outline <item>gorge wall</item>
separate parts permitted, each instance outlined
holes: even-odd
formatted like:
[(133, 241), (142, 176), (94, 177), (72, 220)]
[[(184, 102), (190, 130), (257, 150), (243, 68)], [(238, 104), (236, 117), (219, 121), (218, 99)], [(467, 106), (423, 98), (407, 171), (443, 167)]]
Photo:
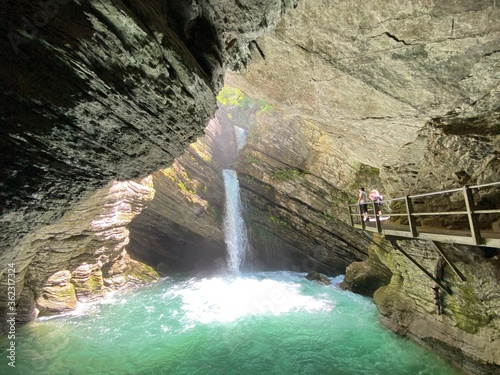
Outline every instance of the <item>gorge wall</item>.
[[(165, 272), (226, 272), (226, 252), (223, 233), (225, 196), (222, 169), (235, 169), (238, 173), (250, 246), (247, 256), (242, 265), (243, 270), (274, 270), (291, 269), (299, 271), (317, 270), (332, 275), (342, 274), (350, 263), (366, 259), (369, 240), (337, 218), (342, 208), (334, 205), (346, 196), (326, 179), (309, 171), (307, 175), (292, 168), (306, 161), (310, 156), (305, 150), (313, 144), (302, 133), (289, 124), (280, 124), (275, 121), (281, 118), (271, 109), (266, 109), (265, 103), (247, 97), (238, 90), (224, 88), (219, 96), (232, 96), (233, 106), (220, 103), (215, 119), (210, 122), (205, 131), (206, 135), (194, 143), (170, 167), (152, 175), (155, 195), (148, 205), (130, 224), (131, 254), (149, 264), (154, 264)], [(245, 146), (239, 150), (236, 132), (250, 130)], [(278, 128), (281, 137), (288, 140), (286, 146), (274, 143)], [(287, 152), (291, 152), (300, 159), (294, 165)], [(273, 120), (273, 127), (263, 126)], [(259, 148), (266, 154), (255, 154)]]
[[(329, 274), (358, 272), (370, 286), (364, 293), (373, 294), (385, 325), (442, 353), (469, 374), (499, 374), (500, 336), (498, 249), (456, 246), (445, 248), (468, 280), (462, 283), (444, 266), (444, 278), (454, 297), (442, 297), (442, 314), (436, 314), (433, 286), (388, 243), (352, 230), (348, 224), (346, 203), (355, 202), (357, 187), (379, 188), (387, 198), (500, 180), (500, 12), (494, 0), (420, 1), (408, 3), (397, 0), (362, 3), (355, 1), (192, 1), (51, 1), (39, 4), (7, 0), (0, 3), (0, 78), (2, 83), (0, 140), (2, 161), (0, 196), (2, 211), (0, 281), (5, 290), (7, 264), (16, 264), (17, 309), (21, 320), (33, 319), (35, 308), (46, 313), (68, 310), (79, 300), (96, 298), (107, 290), (155, 280), (159, 275), (144, 262), (162, 273), (197, 270), (208, 271), (224, 269), (225, 257), (222, 230), (223, 195), (220, 169), (228, 167), (238, 170), (252, 249), (250, 263), (261, 269), (317, 270)], [(251, 114), (253, 120), (243, 125), (248, 131), (248, 142), (235, 160), (220, 152), (218, 136), (231, 130), (224, 112), (208, 126), (202, 139), (202, 130), (216, 111), (216, 98), (225, 77), (225, 82), (266, 103)], [(428, 243), (397, 242), (431, 270), (439, 259)], [(490, 189), (476, 202), (481, 206), (498, 209), (499, 194)], [(234, 154), (235, 145), (228, 134), (223, 142)], [(433, 205), (453, 207), (454, 201), (438, 201)], [(488, 227), (497, 219), (492, 217), (481, 220)], [(6, 307), (5, 294), (0, 295), (0, 306)]]
[[(499, 9), (493, 1), (421, 2), (409, 4), (398, 1), (361, 3), (346, 1), (314, 1), (300, 2), (295, 11), (285, 16), (273, 32), (257, 39), (259, 50), (254, 52), (252, 63), (242, 74), (228, 74), (227, 83), (240, 88), (247, 94), (264, 100), (275, 108), (282, 118), (262, 120), (262, 127), (270, 129), (260, 142), (243, 151), (249, 155), (240, 165), (242, 170), (282, 191), (295, 193), (311, 184), (312, 174), (321, 177), (339, 192), (331, 191), (324, 195), (330, 199), (343, 196), (342, 205), (333, 201), (327, 206), (336, 217), (348, 222), (345, 207), (347, 200), (354, 204), (358, 185), (381, 189), (386, 199), (496, 181), (500, 180), (499, 156), (500, 146), (500, 34)], [(368, 248), (368, 260), (347, 267), (346, 286), (372, 296), (382, 315), (382, 322), (394, 331), (412, 338), (447, 357), (467, 374), (496, 374), (500, 372), (499, 353), (500, 349), (498, 271), (499, 249), (445, 245), (445, 251), (466, 275), (466, 281), (462, 281), (443, 265), (444, 279), (452, 294), (440, 296), (441, 314), (435, 312), (435, 296), (432, 281), (387, 242), (378, 240), (378, 244)], [(432, 244), (397, 241), (398, 245), (432, 272), (441, 260)], [(418, 202), (420, 210), (458, 210), (461, 199), (448, 198)], [(499, 189), (490, 189), (475, 197), (478, 208), (499, 208)], [(492, 229), (499, 215), (480, 217), (483, 228)], [(441, 222), (443, 226), (462, 227), (465, 223), (452, 218), (452, 222)], [(283, 171), (273, 176), (269, 164)], [(310, 209), (299, 217), (306, 218), (315, 211)], [(285, 210), (278, 206), (275, 210), (288, 214), (290, 205)], [(316, 183), (313, 191), (321, 191), (324, 187)], [(279, 153), (268, 152), (283, 145)], [(292, 128), (302, 133), (294, 138)]]
[(498, 249), (451, 244), (440, 244), (442, 250), (458, 270), (460, 276), (447, 264), (430, 241), (398, 241), (398, 245), (415, 260), (434, 275), (438, 275), (448, 292), (439, 288), (421, 271), (387, 241), (377, 238), (373, 247), (372, 257), (377, 258), (391, 270), (392, 276), (389, 284), (378, 289), (374, 295), (374, 300), (382, 316), (382, 323), (399, 334), (407, 336), (442, 355), (468, 374), (498, 374), (500, 370), (498, 360), (500, 353), (500, 317), (498, 311), (500, 296), (498, 289), (498, 281), (500, 277), (500, 253)]
[[(36, 286), (24, 289), (29, 267), (38, 257), (55, 260), (45, 273), (34, 272), (37, 285), (47, 282), (64, 286), (72, 296), (71, 277), (67, 272), (49, 281), (53, 268), (71, 272), (89, 262), (97, 266), (96, 272), (118, 260), (116, 252), (108, 263), (101, 261), (98, 248), (92, 250), (93, 260), (81, 258), (81, 264), (70, 255), (59, 257), (51, 253), (65, 252), (74, 247), (57, 241), (47, 246), (35, 246), (34, 232), (46, 237), (47, 226), (64, 224), (68, 218), (63, 216), (75, 208), (78, 202), (113, 180), (142, 179), (150, 173), (166, 167), (202, 134), (202, 130), (217, 108), (215, 98), (222, 85), (224, 69), (241, 69), (248, 64), (251, 45), (255, 38), (274, 25), (286, 10), (296, 5), (294, 0), (239, 1), (235, 3), (222, 1), (198, 2), (148, 0), (139, 2), (54, 0), (41, 3), (7, 0), (0, 3), (0, 64), (1, 100), (0, 155), (2, 160), (0, 192), (1, 222), (0, 285), (7, 290), (7, 264), (15, 264), (16, 304), (25, 293), (37, 293), (43, 290)], [(75, 243), (88, 237), (84, 225), (75, 229), (71, 240)], [(0, 295), (1, 317), (5, 314), (7, 294)]]

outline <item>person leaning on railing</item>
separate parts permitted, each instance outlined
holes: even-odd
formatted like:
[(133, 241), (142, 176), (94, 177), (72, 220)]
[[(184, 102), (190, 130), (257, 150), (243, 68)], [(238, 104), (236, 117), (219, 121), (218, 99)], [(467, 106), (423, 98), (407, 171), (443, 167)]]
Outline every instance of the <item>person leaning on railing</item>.
[(373, 189), (369, 196), (370, 200), (372, 200), (375, 204), (375, 209), (380, 217), (381, 215), (382, 217), (381, 205), (383, 204), (382, 199), (383, 201), (383, 195), (381, 195), (379, 191), (375, 189)]

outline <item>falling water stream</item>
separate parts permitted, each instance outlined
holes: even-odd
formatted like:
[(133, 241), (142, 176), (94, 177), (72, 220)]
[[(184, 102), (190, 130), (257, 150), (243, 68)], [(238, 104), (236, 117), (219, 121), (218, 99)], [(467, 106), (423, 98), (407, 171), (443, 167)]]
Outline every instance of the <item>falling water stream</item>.
[(226, 200), (224, 225), (225, 241), (227, 246), (228, 258), (228, 268), (231, 273), (238, 273), (243, 259), (248, 248), (248, 243), (245, 225), (242, 215), (241, 209), (240, 189), (236, 171), (224, 169), (223, 172)]
[[(235, 171), (225, 170), (224, 175), (227, 199), (225, 222), (229, 275), (209, 278), (193, 277), (167, 277), (154, 285), (130, 291), (114, 292), (101, 301), (79, 305), (76, 311), (63, 316), (41, 318), (17, 329), (15, 341), (16, 353), (16, 368), (10, 367), (6, 355), (1, 356), (0, 374), (47, 375), (306, 375), (328, 374), (333, 375), (453, 375), (458, 373), (435, 354), (386, 330), (378, 323), (377, 312), (372, 300), (341, 289), (337, 286), (341, 278), (331, 279), (332, 285), (319, 285), (306, 279), (304, 274), (292, 272), (240, 273), (240, 267), (247, 245), (239, 195), (238, 181)], [(3, 354), (10, 343), (6, 337), (1, 342)]]

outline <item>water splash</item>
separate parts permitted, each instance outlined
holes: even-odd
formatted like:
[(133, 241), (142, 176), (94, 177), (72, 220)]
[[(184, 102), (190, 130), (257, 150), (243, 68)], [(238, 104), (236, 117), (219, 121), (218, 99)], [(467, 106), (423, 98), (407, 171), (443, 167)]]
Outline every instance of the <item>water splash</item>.
[(230, 272), (238, 274), (248, 247), (248, 242), (246, 233), (246, 229), (242, 215), (242, 211), (240, 195), (240, 190), (236, 172), (232, 170), (223, 169), (223, 174), (226, 196), (225, 217), (224, 224), (225, 240), (228, 252), (228, 268)]
[(194, 325), (199, 322), (205, 324), (213, 322), (231, 322), (246, 317), (260, 315), (280, 315), (292, 312), (316, 313), (321, 311), (328, 312), (334, 308), (334, 303), (325, 296), (312, 296), (304, 294), (302, 285), (294, 280), (277, 280), (261, 276), (257, 277), (217, 278), (198, 280), (185, 284), (179, 289), (169, 291), (163, 298), (172, 298), (173, 295), (182, 297), (184, 318)]

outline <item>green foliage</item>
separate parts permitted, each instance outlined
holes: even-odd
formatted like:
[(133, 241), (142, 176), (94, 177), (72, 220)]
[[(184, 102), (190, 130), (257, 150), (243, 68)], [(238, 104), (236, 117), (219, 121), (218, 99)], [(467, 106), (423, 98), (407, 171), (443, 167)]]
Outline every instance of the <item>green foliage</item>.
[(269, 222), (288, 228), (291, 228), (291, 225), (287, 222), (280, 218), (273, 215), (269, 216)]
[(349, 189), (352, 193), (348, 199), (351, 203), (355, 203), (357, 201), (358, 193), (358, 188), (363, 185), (367, 194), (374, 188), (379, 189), (383, 186), (380, 179), (380, 170), (376, 168), (369, 165), (363, 164), (357, 161), (355, 161), (350, 164), (355, 171), (354, 179), (350, 189)]
[(225, 106), (237, 106), (241, 105), (245, 98), (245, 96), (240, 89), (231, 87), (226, 85), (224, 86), (217, 96), (217, 99), (219, 103)]
[(199, 190), (206, 190), (206, 185), (200, 185), (199, 181), (195, 179), (191, 179), (185, 169), (181, 165), (175, 162), (172, 166), (166, 169), (161, 170), (162, 173), (176, 184), (179, 190), (186, 199), (192, 203), (196, 203), (206, 207), (208, 203), (199, 196), (197, 192)]
[(184, 183), (185, 182), (179, 181), (178, 180), (177, 185), (177, 186), (183, 191), (189, 194), (196, 194), (196, 192), (194, 190), (188, 189)]
[(480, 302), (476, 295), (472, 286), (473, 279), (473, 275), (467, 275), (468, 282), (465, 285), (461, 285), (455, 292), (453, 296), (447, 300), (447, 308), (451, 309), (452, 314), (456, 321), (457, 327), (468, 333), (474, 334), (478, 332), (480, 328), (487, 325), (492, 320), (484, 310), (477, 307)]
[(242, 161), (247, 164), (252, 164), (261, 165), (262, 163), (262, 161), (251, 154), (245, 153), (242, 158)]
[(296, 169), (292, 168), (281, 168), (283, 169), (278, 169), (272, 172), (271, 178), (272, 178), (279, 181), (286, 181), (299, 178), (299, 177), (303, 176), (304, 173)]
[(259, 101), (261, 100), (258, 101), (261, 103), (261, 108), (257, 115), (260, 115), (267, 112), (271, 112), (274, 111), (274, 107), (269, 104), (268, 104), (263, 101)]
[(204, 161), (208, 163), (212, 162), (212, 157), (210, 153), (207, 148), (201, 141), (197, 140), (196, 142), (190, 144), (190, 148)]
[(253, 184), (255, 181), (254, 177), (250, 175), (243, 175), (241, 178), (249, 184)]
[(333, 220), (334, 218), (330, 213), (326, 212), (318, 212), (318, 216), (326, 220)]
[(259, 114), (274, 110), (273, 107), (261, 100), (252, 98), (246, 95), (239, 89), (225, 85), (219, 93), (217, 97), (219, 108), (224, 112), (225, 112), (232, 125), (240, 127), (247, 130), (256, 125), (256, 119)]

